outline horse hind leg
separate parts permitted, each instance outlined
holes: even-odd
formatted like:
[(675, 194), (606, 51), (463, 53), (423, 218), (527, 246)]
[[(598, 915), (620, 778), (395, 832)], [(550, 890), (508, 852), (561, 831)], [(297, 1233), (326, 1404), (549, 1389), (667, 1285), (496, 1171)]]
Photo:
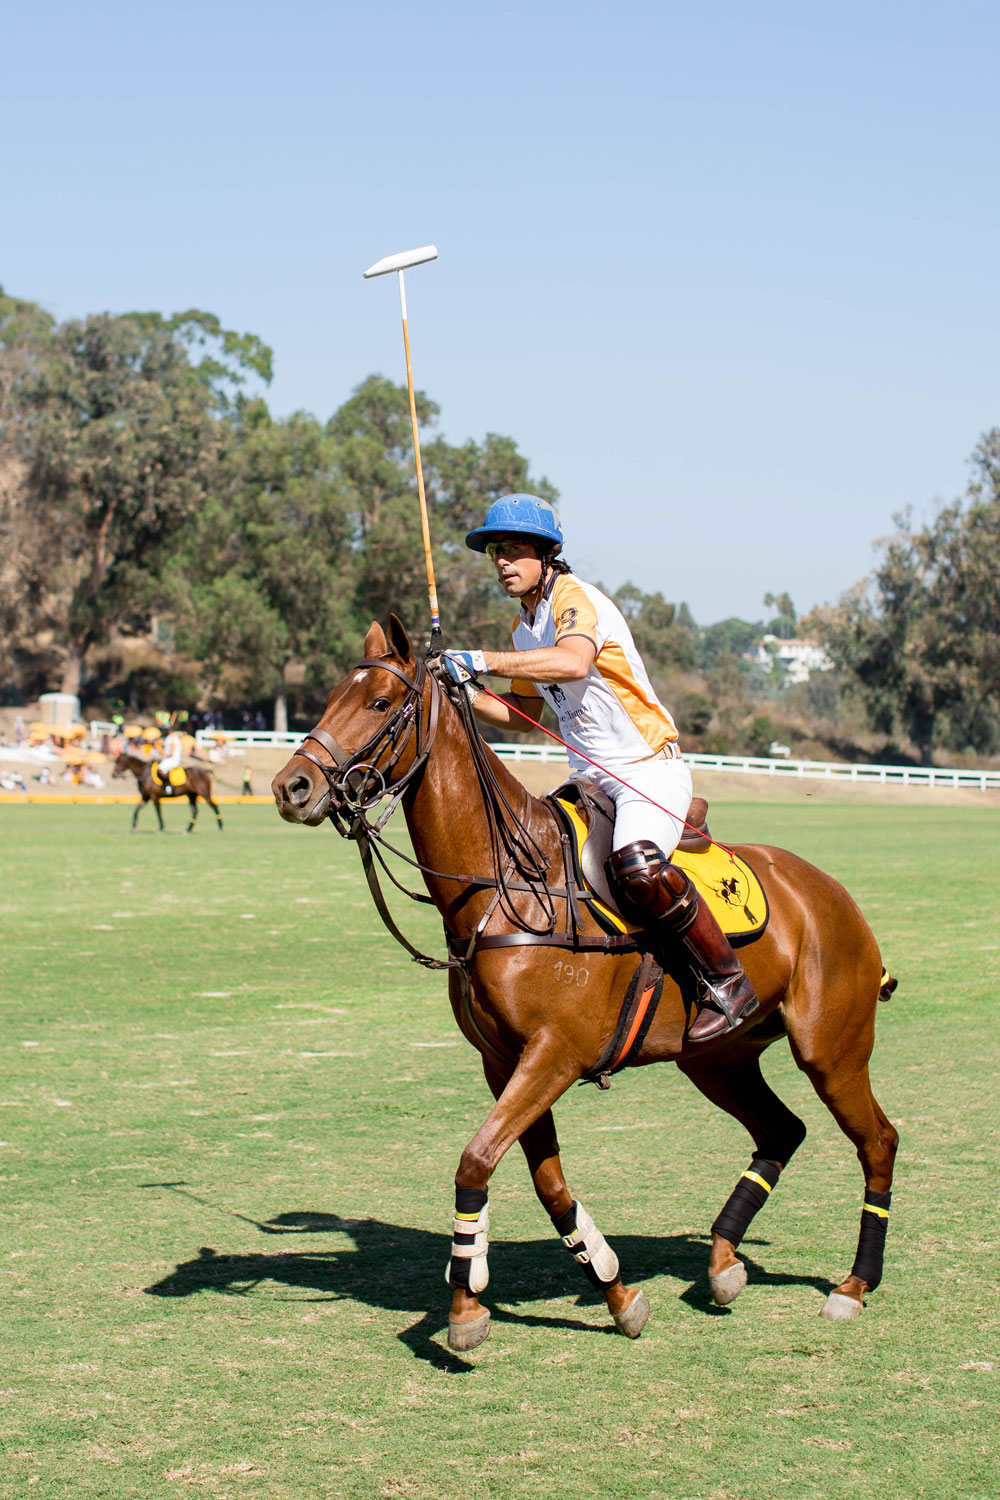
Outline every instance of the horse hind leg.
[[(717, 1305), (724, 1306), (733, 1302), (747, 1284), (746, 1269), (735, 1253), (753, 1218), (769, 1199), (784, 1167), (805, 1138), (806, 1129), (802, 1121), (789, 1110), (768, 1085), (761, 1074), (759, 1051), (755, 1048), (731, 1059), (710, 1058), (703, 1061), (681, 1061), (680, 1068), (706, 1098), (744, 1125), (754, 1141), (754, 1152), (749, 1167), (744, 1171), (712, 1227), (712, 1246), (708, 1270), (710, 1290)], [(743, 1048), (741, 1041), (733, 1046)]]
[(223, 820), (219, 808), (210, 795), (206, 795), (206, 799), (215, 816), (219, 831), (223, 831)]
[(165, 831), (159, 797), (153, 797), (151, 800), (157, 816), (159, 827), (159, 832), (162, 833)]
[(189, 794), (188, 796), (190, 811), (190, 820), (185, 831), (190, 834), (194, 828), (198, 814), (197, 799), (196, 795)]
[(863, 1311), (865, 1293), (875, 1290), (881, 1282), (890, 1205), (894, 1162), (898, 1144), (898, 1134), (872, 1094), (867, 1059), (849, 1071), (802, 1058), (793, 1043), (793, 1055), (846, 1136), (854, 1143), (864, 1175), (865, 1185), (857, 1250), (850, 1274), (829, 1294), (820, 1314), (834, 1320), (854, 1319)]

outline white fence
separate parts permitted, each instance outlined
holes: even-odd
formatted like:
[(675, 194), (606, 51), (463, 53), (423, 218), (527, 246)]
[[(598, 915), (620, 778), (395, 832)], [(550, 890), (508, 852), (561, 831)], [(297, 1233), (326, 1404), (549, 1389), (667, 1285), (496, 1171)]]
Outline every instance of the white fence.
[(889, 766), (881, 765), (699, 754), (687, 754), (685, 758), (692, 768), (803, 779), (820, 779), (852, 783), (949, 788), (966, 787), (978, 790), (1000, 789), (1000, 770)]
[[(685, 758), (693, 769), (772, 776), (776, 778), (817, 779), (863, 784), (950, 788), (963, 787), (979, 790), (1000, 790), (1000, 770), (954, 769), (893, 766), (690, 753)], [(556, 744), (502, 743), (491, 746), (506, 761), (566, 764), (566, 752)], [(295, 748), (302, 740), (302, 732), (225, 731), (224, 743), (234, 748)], [(216, 742), (212, 731), (199, 730), (196, 737), (199, 748), (211, 749)]]
[(223, 730), (217, 731), (201, 729), (196, 732), (195, 739), (199, 749), (211, 749), (221, 742), (222, 745), (240, 749), (251, 747), (262, 748), (294, 748), (303, 741), (304, 731), (229, 731)]

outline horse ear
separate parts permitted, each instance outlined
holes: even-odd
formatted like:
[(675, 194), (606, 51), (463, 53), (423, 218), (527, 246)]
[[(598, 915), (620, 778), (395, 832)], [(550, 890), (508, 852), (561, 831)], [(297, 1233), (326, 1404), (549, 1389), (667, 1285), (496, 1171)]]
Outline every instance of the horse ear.
[(365, 638), (364, 649), (364, 659), (369, 660), (375, 660), (388, 654), (389, 649), (386, 640), (385, 634), (381, 626), (377, 621), (373, 622)]
[(412, 660), (412, 650), (409, 638), (404, 626), (395, 614), (390, 613), (389, 620), (389, 637), (391, 648), (404, 664)]

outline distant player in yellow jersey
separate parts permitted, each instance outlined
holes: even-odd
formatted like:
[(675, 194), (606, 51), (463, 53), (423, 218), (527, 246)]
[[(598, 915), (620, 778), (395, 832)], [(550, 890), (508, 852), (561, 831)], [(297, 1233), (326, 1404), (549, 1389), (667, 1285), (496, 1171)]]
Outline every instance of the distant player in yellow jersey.
[[(537, 722), (546, 703), (554, 710), (576, 776), (590, 780), (615, 801), (616, 819), (609, 873), (624, 914), (645, 927), (655, 942), (683, 943), (698, 981), (699, 1014), (688, 1033), (690, 1041), (706, 1040), (733, 1029), (758, 1008), (755, 994), (729, 943), (686, 875), (669, 861), (683, 831), (692, 795), (691, 772), (680, 754), (675, 723), (654, 692), (623, 615), (603, 592), (577, 578), (561, 556), (563, 536), (557, 515), (547, 502), (529, 494), (506, 495), (489, 508), (482, 526), (467, 535), (467, 546), (490, 557), (502, 588), (521, 604), (509, 652), (451, 651), (444, 654), (453, 677), (466, 684), (478, 717), (505, 730), (522, 730), (527, 726), (507, 705), (518, 708)], [(501, 702), (478, 694), (469, 679), (476, 673), (509, 678), (512, 686)], [(584, 756), (601, 763), (614, 777), (592, 766)]]

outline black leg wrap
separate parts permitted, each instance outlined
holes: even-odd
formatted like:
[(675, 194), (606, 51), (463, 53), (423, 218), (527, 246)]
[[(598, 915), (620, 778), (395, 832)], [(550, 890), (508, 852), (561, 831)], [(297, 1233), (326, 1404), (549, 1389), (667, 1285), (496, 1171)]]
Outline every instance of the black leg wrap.
[(738, 1246), (749, 1225), (756, 1214), (767, 1201), (771, 1191), (778, 1181), (781, 1169), (777, 1161), (754, 1157), (745, 1173), (741, 1177), (720, 1214), (712, 1226), (712, 1234), (718, 1234), (730, 1242), (734, 1247)]
[(577, 1220), (576, 1213), (576, 1203), (574, 1202), (570, 1209), (558, 1217), (552, 1215), (552, 1223), (558, 1235), (562, 1238), (571, 1234), (576, 1227)]
[[(456, 1183), (455, 1198), (455, 1214), (471, 1214), (478, 1215), (488, 1202), (488, 1191), (484, 1189), (464, 1188)], [(448, 1280), (453, 1287), (460, 1287), (468, 1290), (470, 1283), (471, 1263), (470, 1259), (451, 1256)], [(455, 1232), (454, 1237), (455, 1244), (473, 1244), (476, 1235)]]
[(888, 1213), (891, 1201), (891, 1192), (881, 1193), (865, 1190), (857, 1253), (851, 1274), (867, 1283), (870, 1290), (874, 1290), (882, 1280), (884, 1249), (888, 1224)]

